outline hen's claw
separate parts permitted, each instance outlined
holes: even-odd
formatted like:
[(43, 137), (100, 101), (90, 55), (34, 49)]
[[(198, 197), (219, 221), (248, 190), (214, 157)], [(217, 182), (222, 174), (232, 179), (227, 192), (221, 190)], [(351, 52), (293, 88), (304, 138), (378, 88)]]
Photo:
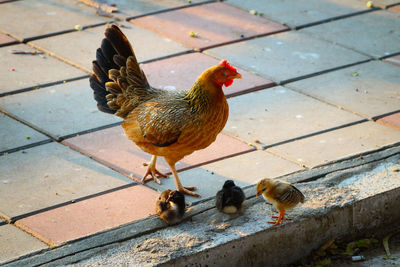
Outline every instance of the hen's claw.
[[(142, 183), (146, 183), (152, 180), (154, 180), (156, 183), (161, 184), (161, 181), (157, 178), (168, 178), (168, 176), (160, 172), (156, 169), (154, 168), (153, 170), (150, 166), (141, 181)], [(146, 180), (146, 177), (150, 175), (151, 177), (151, 178)]]
[(196, 190), (196, 187), (180, 187), (182, 188), (178, 188), (178, 191), (184, 194), (189, 195), (195, 197), (200, 197), (200, 195), (196, 193), (192, 192), (192, 190)]

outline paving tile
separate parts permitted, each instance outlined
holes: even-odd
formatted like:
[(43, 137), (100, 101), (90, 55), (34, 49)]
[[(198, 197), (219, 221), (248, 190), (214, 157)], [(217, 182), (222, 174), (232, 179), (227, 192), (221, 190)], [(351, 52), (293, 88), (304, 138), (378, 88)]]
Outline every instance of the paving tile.
[(384, 10), (371, 12), (357, 16), (355, 16), (304, 29), (299, 32), (307, 32), (319, 37), (345, 46), (378, 58), (400, 51), (400, 14), (395, 13)]
[(0, 152), (23, 146), (34, 144), (49, 139), (48, 137), (21, 123), (1, 113), (0, 114), (0, 124), (2, 129), (0, 132)]
[(50, 245), (58, 245), (62, 243), (109, 229), (147, 217), (155, 213), (154, 204), (159, 193), (142, 185), (138, 185), (131, 187), (109, 193), (72, 204), (38, 214), (16, 221), (15, 225), (37, 237), (44, 242)]
[(299, 140), (271, 148), (270, 150), (298, 161), (298, 162), (307, 166), (312, 167), (348, 157), (357, 154), (378, 149), (383, 146), (400, 142), (400, 131), (369, 121), (322, 134)]
[(399, 4), (397, 5), (396, 5), (392, 7), (391, 7), (387, 10), (391, 10), (389, 11), (400, 13), (400, 4)]
[(66, 202), (89, 195), (127, 184), (131, 181), (130, 180), (81, 154), (57, 143), (50, 143), (10, 154), (1, 156), (0, 161), (0, 212), (1, 216), (8, 219), (54, 205)]
[[(118, 126), (63, 140), (63, 143), (102, 162), (126, 175), (130, 175), (140, 180), (147, 171), (147, 167), (142, 164), (150, 161), (151, 155), (144, 152), (131, 141), (125, 137), (122, 127)], [(177, 171), (194, 167), (226, 157), (236, 154), (243, 153), (255, 149), (227, 135), (219, 134), (215, 142), (205, 149), (197, 151), (181, 160), (176, 165)], [(157, 168), (160, 172), (167, 173), (171, 172), (163, 157), (157, 158)]]
[(268, 177), (275, 178), (304, 169), (301, 166), (290, 161), (283, 159), (265, 151), (258, 150), (253, 152), (242, 154), (237, 156), (222, 160), (202, 166), (202, 168), (213, 172), (225, 177), (228, 177), (237, 181), (241, 181), (247, 184), (255, 184), (262, 178)]
[(42, 242), (30, 235), (19, 229), (14, 226), (8, 224), (6, 225), (1, 225), (0, 228), (0, 263), (2, 266), (4, 262), (10, 261), (19, 257), (48, 247)]
[(4, 46), (16, 43), (17, 41), (13, 38), (6, 34), (2, 33), (0, 33), (0, 46)]
[(59, 81), (66, 80), (87, 75), (86, 73), (46, 55), (43, 59), (40, 55), (29, 55), (11, 54), (10, 50), (35, 51), (35, 50), (23, 44), (19, 44), (0, 48), (0, 58), (2, 59), (2, 63), (0, 66), (0, 95), (14, 91), (34, 87)]
[(97, 108), (95, 100), (93, 98), (93, 92), (90, 87), (88, 79), (80, 80), (52, 86), (19, 94), (7, 96), (0, 99), (0, 108), (33, 125), (55, 138), (76, 133), (109, 124), (121, 121), (119, 117), (101, 112)]
[(386, 58), (384, 61), (392, 64), (400, 66), (400, 55), (397, 55), (397, 56)]
[(400, 130), (400, 113), (394, 113), (396, 114), (389, 115), (377, 120), (377, 122), (387, 126), (391, 127), (395, 129)]
[[(210, 57), (201, 53), (191, 53), (162, 60), (142, 65), (144, 71), (150, 84), (154, 87), (169, 89), (187, 90), (191, 88), (194, 82), (201, 73), (208, 68), (219, 63), (221, 61), (211, 57)], [(275, 84), (271, 81), (238, 68), (238, 72), (242, 74), (242, 79), (238, 79), (229, 87), (222, 87), (226, 96), (231, 96), (263, 88), (271, 87)]]
[[(104, 32), (107, 26), (98, 26), (100, 27), (89, 28), (82, 31), (77, 31), (33, 41), (29, 44), (65, 61), (81, 68), (88, 72), (92, 72), (92, 62), (95, 58), (96, 54), (96, 50), (100, 47), (101, 41), (104, 37)], [(123, 23), (126, 27), (121, 28), (131, 42), (139, 62), (145, 61), (189, 50), (190, 49), (181, 44), (159, 35), (155, 33), (130, 23)], [(75, 45), (65, 46), (64, 43), (72, 43)]]
[(295, 89), (322, 100), (355, 112), (369, 118), (399, 110), (400, 106), (400, 84), (399, 67), (379, 61), (373, 61), (362, 64), (302, 80), (292, 83), (286, 85)]
[[(180, 42), (190, 47), (198, 49), (202, 49), (255, 36), (270, 34), (288, 29), (284, 25), (256, 16), (252, 15), (247, 12), (223, 3), (211, 3), (177, 10), (138, 18), (130, 21), (135, 24), (150, 29), (160, 34)], [(189, 36), (191, 31), (198, 34), (197, 38)]]
[(226, 58), (233, 64), (256, 73), (264, 77), (277, 81), (284, 81), (322, 71), (353, 63), (362, 61), (367, 59), (367, 57), (339, 46), (324, 41), (302, 33), (291, 31), (264, 37), (220, 47), (215, 48), (205, 51), (205, 53), (221, 58)]
[(362, 11), (367, 9), (365, 3), (358, 1), (336, 0), (300, 0), (294, 1), (270, 0), (267, 5), (264, 0), (229, 0), (226, 2), (246, 10), (254, 10), (266, 17), (279, 22), (287, 24), (291, 27), (295, 27), (329, 19)]
[[(117, 2), (113, 0), (103, 0), (100, 2), (110, 5), (115, 4), (118, 9), (118, 12), (113, 13), (113, 16), (124, 18), (146, 14), (163, 10), (185, 6), (190, 5), (189, 1), (185, 0), (170, 0), (166, 1), (148, 0), (120, 0)], [(200, 3), (205, 1), (197, 0), (192, 0), (191, 3)]]
[[(95, 10), (77, 1), (61, 0), (31, 0), (29, 1), (18, 1), (2, 4), (0, 11), (0, 22), (1, 28), (4, 32), (9, 34), (20, 41), (25, 41), (31, 38), (74, 29), (75, 25), (87, 26), (106, 22), (109, 18), (101, 17), (95, 14)], [(21, 18), (32, 23), (21, 23)]]
[(235, 136), (252, 143), (256, 139), (262, 144), (267, 146), (302, 136), (361, 120), (361, 117), (316, 100), (293, 91), (284, 87), (279, 86), (265, 90), (263, 90), (228, 99), (230, 110), (230, 115), (225, 130)]

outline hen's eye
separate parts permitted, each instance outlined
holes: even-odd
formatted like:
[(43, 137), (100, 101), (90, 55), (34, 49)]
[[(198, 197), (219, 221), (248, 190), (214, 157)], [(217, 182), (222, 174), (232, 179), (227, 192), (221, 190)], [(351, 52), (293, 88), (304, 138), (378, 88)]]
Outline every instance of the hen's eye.
[(222, 72), (223, 77), (224, 76), (227, 76), (227, 73), (226, 72)]

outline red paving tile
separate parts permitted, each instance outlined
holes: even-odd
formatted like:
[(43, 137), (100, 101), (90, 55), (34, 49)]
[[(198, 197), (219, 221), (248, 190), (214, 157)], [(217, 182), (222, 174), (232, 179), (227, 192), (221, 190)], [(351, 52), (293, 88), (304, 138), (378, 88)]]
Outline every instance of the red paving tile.
[(131, 187), (72, 204), (28, 217), (17, 221), (15, 225), (33, 235), (51, 246), (61, 244), (67, 241), (86, 236), (144, 218), (154, 214), (154, 205), (158, 192), (141, 185)]
[(393, 115), (386, 116), (382, 118), (377, 120), (377, 122), (390, 127), (394, 128), (398, 130), (400, 130), (400, 111), (399, 113), (391, 114)]
[[(148, 168), (142, 164), (150, 161), (151, 155), (144, 152), (133, 143), (125, 137), (122, 127), (118, 126), (102, 130), (64, 140), (63, 144), (67, 145), (98, 160), (112, 168), (134, 179), (139, 180), (143, 177)], [(254, 148), (235, 139), (226, 135), (220, 134), (215, 142), (207, 148), (199, 151), (197, 151), (181, 160), (176, 165), (177, 171), (191, 168), (221, 159), (230, 156), (254, 150)], [(157, 169), (161, 172), (166, 173), (170, 172), (169, 168), (163, 157), (157, 158)]]
[(397, 5), (396, 5), (392, 7), (388, 8), (388, 10), (391, 10), (389, 11), (400, 13), (400, 4), (399, 4)]
[(384, 61), (392, 64), (400, 66), (400, 55), (398, 55), (396, 56), (390, 57), (385, 59)]
[[(197, 77), (206, 69), (219, 63), (221, 61), (212, 57), (199, 53), (191, 53), (162, 60), (142, 65), (142, 67), (151, 85), (155, 87), (168, 89), (169, 88), (173, 89), (186, 90), (190, 89)], [(236, 79), (230, 87), (224, 87), (223, 89), (226, 96), (232, 96), (260, 89), (274, 86), (276, 84), (271, 81), (238, 68), (237, 67), (238, 72), (242, 74), (242, 79)]]
[[(289, 29), (280, 24), (261, 17), (256, 16), (238, 8), (222, 3), (212, 3), (152, 15), (130, 20), (133, 23), (168, 37), (182, 43), (187, 46), (197, 49), (203, 49), (227, 43), (252, 37), (280, 32)], [(198, 37), (191, 37), (190, 32), (198, 33)]]
[[(17, 42), (15, 39), (6, 34), (2, 33), (0, 33), (0, 46), (11, 44)], [(1, 2), (1, 0), (0, 0), (0, 4)]]

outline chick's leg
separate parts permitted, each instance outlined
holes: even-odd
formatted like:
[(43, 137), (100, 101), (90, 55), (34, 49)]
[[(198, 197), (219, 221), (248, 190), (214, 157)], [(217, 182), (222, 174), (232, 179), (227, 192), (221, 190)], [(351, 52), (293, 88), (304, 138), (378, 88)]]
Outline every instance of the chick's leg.
[(146, 173), (142, 179), (142, 183), (148, 182), (149, 180), (147, 180), (146, 182), (146, 177), (150, 174), (152, 178), (150, 180), (152, 179), (156, 182), (156, 183), (161, 184), (161, 181), (157, 178), (165, 178), (168, 176), (164, 174), (163, 174), (156, 169), (156, 163), (157, 157), (158, 156), (154, 155), (152, 157)]
[(179, 179), (177, 172), (175, 168), (175, 164), (168, 163), (171, 169), (171, 171), (175, 180), (176, 186), (177, 186), (177, 190), (182, 193), (185, 194), (196, 197), (200, 197), (200, 195), (196, 193), (190, 191), (197, 189), (195, 188), (197, 187), (183, 187)]
[[(284, 219), (285, 211), (286, 210), (284, 210), (280, 212), (279, 216), (278, 216), (276, 221), (270, 221), (267, 223), (275, 224), (272, 226), (275, 226), (281, 224), (283, 219)], [(277, 216), (273, 216), (271, 217), (275, 217)]]

